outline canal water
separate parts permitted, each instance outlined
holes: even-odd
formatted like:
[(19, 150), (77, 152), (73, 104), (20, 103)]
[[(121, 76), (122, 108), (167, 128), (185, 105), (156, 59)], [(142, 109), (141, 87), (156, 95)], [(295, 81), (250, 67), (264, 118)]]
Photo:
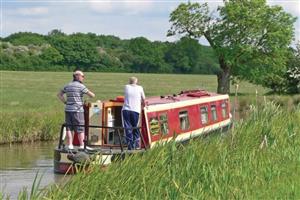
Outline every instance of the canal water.
[(9, 196), (9, 199), (17, 199), (19, 192), (25, 188), (30, 192), (33, 183), (36, 176), (38, 172), (38, 177), (41, 177), (40, 190), (49, 184), (58, 183), (65, 180), (64, 175), (54, 174), (53, 169), (53, 150), (57, 143), (49, 142), (33, 142), (35, 143), (24, 144), (0, 145), (0, 193), (4, 194), (4, 197)]

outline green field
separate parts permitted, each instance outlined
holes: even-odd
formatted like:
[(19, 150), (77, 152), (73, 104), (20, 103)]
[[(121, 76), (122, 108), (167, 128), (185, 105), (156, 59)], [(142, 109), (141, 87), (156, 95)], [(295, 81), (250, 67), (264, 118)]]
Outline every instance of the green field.
[[(58, 133), (60, 125), (63, 121), (64, 110), (64, 105), (57, 99), (56, 95), (60, 88), (72, 79), (72, 72), (22, 72), (0, 71), (1, 79), (1, 88), (0, 92), (1, 100), (0, 111), (1, 109), (0, 136), (0, 143), (32, 141), (37, 140), (52, 140), (58, 137)], [(123, 89), (130, 76), (138, 76), (139, 82), (144, 88), (146, 96), (174, 94), (178, 93), (182, 90), (193, 89), (205, 89), (209, 91), (215, 92), (217, 87), (216, 76), (208, 75), (181, 75), (159, 74), (139, 74), (117, 73), (102, 73), (86, 72), (85, 85), (97, 95), (94, 99), (85, 99), (91, 101), (113, 99), (117, 96), (123, 95)], [(261, 87), (250, 84), (246, 82), (239, 83), (239, 109), (247, 109), (248, 105), (257, 101), (263, 101), (263, 95), (268, 91)], [(277, 101), (288, 102), (285, 98), (291, 97), (274, 97)], [(234, 85), (231, 90), (234, 94)], [(255, 95), (258, 90), (258, 99)], [(298, 101), (297, 97), (294, 101)]]
[[(40, 111), (61, 110), (64, 106), (56, 99), (56, 94), (61, 87), (72, 79), (72, 72), (15, 72), (1, 71), (1, 110), (5, 112), (26, 111)], [(191, 89), (205, 89), (209, 91), (216, 92), (217, 84), (216, 76), (210, 75), (175, 75), (153, 74), (139, 74), (117, 73), (103, 73), (87, 72), (85, 82), (86, 86), (96, 94), (96, 98), (89, 101), (93, 101), (98, 99), (102, 100), (114, 98), (119, 95), (123, 95), (123, 86), (128, 83), (128, 78), (133, 75), (139, 77), (139, 82), (144, 88), (146, 96), (171, 94), (178, 93), (182, 90)], [(255, 94), (255, 90), (258, 90), (259, 94), (263, 94), (266, 90), (260, 87), (245, 83), (239, 85), (239, 92), (245, 94)], [(232, 92), (234, 92), (234, 87), (231, 88)]]

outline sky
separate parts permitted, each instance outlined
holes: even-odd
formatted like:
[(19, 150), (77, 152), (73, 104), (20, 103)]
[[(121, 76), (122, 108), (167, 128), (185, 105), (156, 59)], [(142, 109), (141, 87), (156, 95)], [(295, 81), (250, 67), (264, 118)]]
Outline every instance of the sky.
[[(167, 37), (167, 31), (171, 26), (169, 19), (170, 13), (180, 4), (188, 1), (176, 0), (58, 0), (1, 0), (1, 14), (0, 18), (1, 24), (1, 37), (6, 37), (13, 33), (20, 32), (32, 32), (47, 35), (52, 29), (58, 29), (65, 33), (69, 34), (79, 32), (86, 33), (90, 32), (99, 35), (113, 35), (124, 39), (128, 39), (142, 36), (152, 41), (174, 41), (179, 39), (179, 36)], [(285, 11), (299, 18), (295, 24), (295, 40), (300, 41), (300, 0), (269, 0), (268, 5), (279, 5), (283, 7)], [(199, 0), (198, 3), (208, 2), (211, 11), (215, 10), (218, 5), (222, 5), (222, 0)], [(203, 37), (199, 42), (207, 46), (209, 44)]]

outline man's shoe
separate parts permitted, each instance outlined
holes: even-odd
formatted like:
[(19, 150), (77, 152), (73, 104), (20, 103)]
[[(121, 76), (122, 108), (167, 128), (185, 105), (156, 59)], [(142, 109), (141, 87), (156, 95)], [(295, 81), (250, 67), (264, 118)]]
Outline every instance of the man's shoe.
[[(86, 146), (85, 150), (86, 149), (87, 150), (95, 150), (93, 148)], [(85, 146), (80, 146), (79, 149), (82, 150), (85, 148), (83, 147)]]
[(86, 149), (89, 150), (95, 150), (93, 148), (86, 146)]
[(66, 145), (62, 148), (66, 151), (69, 151), (74, 150), (74, 149), (73, 145)]

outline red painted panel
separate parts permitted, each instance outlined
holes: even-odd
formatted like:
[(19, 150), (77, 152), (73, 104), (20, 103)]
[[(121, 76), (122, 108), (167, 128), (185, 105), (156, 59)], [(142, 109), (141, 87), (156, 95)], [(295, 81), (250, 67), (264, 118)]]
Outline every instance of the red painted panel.
[(178, 130), (180, 125), (178, 115), (178, 109), (170, 109), (168, 112), (169, 128), (169, 136), (172, 137), (177, 134), (178, 134)]
[(73, 145), (75, 146), (79, 146), (80, 145), (79, 142), (78, 135), (76, 131), (73, 135)]
[[(173, 115), (172, 108), (171, 110), (167, 110), (155, 112), (148, 113), (148, 121), (149, 126), (150, 130), (151, 128), (150, 122), (152, 118), (156, 118), (158, 121), (159, 126), (159, 130), (158, 134), (152, 135), (154, 134), (149, 133), (151, 138), (151, 140), (152, 142), (161, 140), (162, 139), (166, 138), (173, 137), (174, 131), (174, 124), (178, 124), (175, 122), (179, 120), (173, 119)], [(162, 125), (160, 118), (161, 115), (165, 115), (167, 116), (168, 132), (167, 134), (162, 134), (161, 129), (160, 129)], [(151, 130), (150, 131), (151, 133)]]
[(148, 133), (149, 134), (151, 134), (147, 132), (146, 122), (145, 119), (145, 114), (143, 109), (142, 113), (141, 118), (142, 116), (141, 122), (142, 126), (141, 124), (141, 133), (145, 143), (144, 145), (142, 141), (141, 142), (141, 148), (145, 148), (145, 146), (148, 147), (149, 145)]
[[(189, 132), (189, 131), (197, 129), (200, 125), (199, 118), (199, 111), (196, 104), (191, 106), (188, 106), (180, 108), (174, 109), (173, 109), (169, 112), (170, 130), (172, 130), (172, 137), (175, 133), (177, 135), (182, 133)], [(188, 112), (189, 125), (190, 125), (188, 129), (184, 130), (181, 130), (179, 117), (179, 113), (186, 111)]]
[(64, 174), (74, 174), (76, 170), (75, 171), (75, 167), (71, 164), (73, 163), (65, 163), (57, 162), (56, 164), (55, 162), (54, 169), (55, 173)]
[(216, 101), (215, 106), (216, 104), (217, 116), (217, 121), (214, 123), (219, 122), (222, 120), (221, 107), (221, 101)]
[[(224, 101), (225, 100), (218, 100), (220, 101), (211, 102), (207, 105), (209, 106), (208, 109), (209, 123), (207, 124), (211, 125), (214, 124), (219, 123), (224, 120), (222, 116), (222, 108), (221, 106)], [(214, 105), (216, 106), (217, 114), (217, 120), (215, 121), (212, 120), (211, 106)], [(224, 119), (228, 119), (229, 115), (227, 112), (227, 117)]]
[(194, 106), (190, 106), (188, 109), (189, 118), (190, 122), (190, 129), (188, 130), (194, 130), (198, 129), (201, 125), (200, 120), (200, 115), (198, 107), (198, 105), (192, 105)]
[[(151, 139), (152, 142), (157, 141), (163, 138), (169, 137), (173, 137), (175, 133), (176, 135), (191, 131), (196, 130), (205, 126), (207, 126), (219, 123), (223, 121), (224, 120), (229, 118), (229, 105), (228, 100), (221, 100), (217, 101), (205, 103), (178, 108), (167, 110), (149, 113), (147, 114), (149, 127), (150, 127), (150, 119), (156, 116), (159, 122), (159, 116), (164, 113), (167, 113), (168, 119), (168, 125), (169, 131), (168, 135), (162, 135), (160, 131), (159, 130), (159, 134), (152, 135), (149, 132)], [(180, 124), (179, 113), (184, 111), (188, 111), (189, 125), (190, 125), (188, 129), (186, 130), (181, 130)], [(201, 113), (200, 108), (205, 106), (206, 108), (207, 106), (208, 114), (208, 123), (206, 124), (202, 124), (201, 119)], [(224, 101), (227, 103), (227, 111), (228, 109), (227, 115), (225, 119), (222, 117), (222, 108), (221, 106)], [(217, 120), (213, 121), (212, 119), (211, 106), (214, 105), (216, 106), (217, 118)]]

